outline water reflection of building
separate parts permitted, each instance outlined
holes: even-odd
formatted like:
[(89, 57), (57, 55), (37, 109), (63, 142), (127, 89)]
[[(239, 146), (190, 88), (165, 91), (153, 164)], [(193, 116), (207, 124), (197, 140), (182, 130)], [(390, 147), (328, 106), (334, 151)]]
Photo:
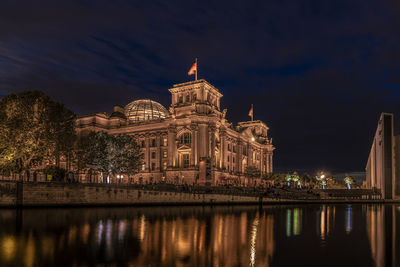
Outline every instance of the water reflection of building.
[(371, 253), (377, 267), (400, 267), (400, 257), (399, 253), (400, 247), (400, 210), (399, 206), (391, 205), (369, 205), (367, 208), (366, 218), (367, 222), (366, 223), (367, 231), (371, 249)]
[[(145, 221), (151, 231), (147, 231), (142, 240), (140, 240), (141, 246), (141, 253), (134, 264), (145, 264), (152, 255), (161, 255), (160, 261), (163, 265), (180, 266), (178, 265), (195, 266), (253, 266), (257, 265), (268, 266), (272, 258), (275, 251), (274, 232), (274, 219), (272, 215), (255, 213), (252, 218), (245, 212), (240, 215), (221, 215), (213, 216), (210, 220), (193, 218), (179, 219), (168, 221), (164, 219), (153, 221)], [(133, 221), (133, 232), (141, 232), (142, 222)]]

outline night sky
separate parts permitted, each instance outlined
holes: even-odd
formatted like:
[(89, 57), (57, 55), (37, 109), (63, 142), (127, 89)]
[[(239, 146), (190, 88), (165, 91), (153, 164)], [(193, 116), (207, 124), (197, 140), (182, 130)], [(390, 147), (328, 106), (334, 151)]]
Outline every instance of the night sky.
[(248, 120), (249, 105), (254, 104), (254, 117), (267, 123), (276, 146), (274, 167), (278, 171), (315, 171), (324, 169), (334, 172), (364, 171), (380, 112), (385, 111), (400, 115), (400, 1), (345, 0), (285, 1), (147, 1), (24, 1), (2, 0), (0, 4), (0, 96), (23, 90), (40, 89), (79, 114), (108, 111), (116, 104), (123, 105), (140, 98), (151, 98), (169, 107), (171, 94), (166, 90), (174, 84), (191, 80), (187, 73), (195, 58), (199, 57), (199, 78), (204, 78), (223, 92), (222, 107), (228, 109), (228, 119), (234, 122)]

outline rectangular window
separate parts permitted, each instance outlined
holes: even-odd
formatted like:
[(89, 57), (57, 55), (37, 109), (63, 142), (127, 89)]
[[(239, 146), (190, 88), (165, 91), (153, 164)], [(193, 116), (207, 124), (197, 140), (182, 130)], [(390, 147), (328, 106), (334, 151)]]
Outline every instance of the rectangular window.
[(151, 146), (154, 147), (156, 146), (156, 141), (157, 140), (153, 139), (151, 141)]
[(178, 101), (178, 103), (183, 103), (183, 96), (179, 96)]
[(167, 158), (167, 150), (164, 150), (163, 153), (163, 158)]
[(145, 140), (142, 140), (141, 143), (141, 147), (144, 148), (145, 146)]
[(156, 152), (152, 152), (151, 154), (151, 158), (154, 159), (156, 158)]
[(231, 152), (231, 147), (229, 143), (228, 144), (227, 148), (229, 152), (230, 150)]
[(189, 162), (189, 154), (183, 154), (182, 156), (183, 166), (184, 168), (188, 168), (190, 163)]
[(168, 142), (167, 137), (164, 137), (163, 140), (163, 146), (167, 146), (168, 144)]
[(233, 157), (233, 163), (235, 163), (235, 157)]
[(153, 162), (151, 165), (151, 169), (154, 170), (155, 170), (156, 166), (157, 165)]
[(188, 104), (189, 100), (189, 97), (190, 99), (189, 95), (186, 95), (185, 99), (185, 103), (186, 101)]
[(236, 153), (236, 145), (233, 145), (233, 152)]
[(167, 168), (167, 162), (163, 162), (163, 170), (166, 170)]
[(194, 103), (197, 99), (197, 94), (193, 94), (193, 99), (192, 97), (193, 101)]
[(145, 164), (142, 164), (142, 171), (145, 171)]
[(191, 134), (186, 132), (187, 133), (184, 133), (180, 136), (179, 141), (180, 144), (190, 145), (191, 143)]

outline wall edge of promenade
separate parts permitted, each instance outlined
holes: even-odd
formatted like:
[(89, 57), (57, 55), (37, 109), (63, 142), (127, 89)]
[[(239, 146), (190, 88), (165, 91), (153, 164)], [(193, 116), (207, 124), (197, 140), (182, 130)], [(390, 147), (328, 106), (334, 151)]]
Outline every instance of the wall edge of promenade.
[(15, 190), (10, 190), (11, 193), (0, 192), (0, 208), (31, 207), (107, 207), (130, 206), (195, 206), (226, 205), (285, 205), (308, 204), (341, 204), (372, 203), (376, 204), (381, 203), (400, 203), (400, 199), (393, 200), (373, 199), (292, 199), (267, 198), (256, 196), (251, 196), (215, 193), (178, 192), (164, 191), (108, 185), (65, 184), (59, 183), (33, 183), (27, 184), (14, 182), (15, 186)]

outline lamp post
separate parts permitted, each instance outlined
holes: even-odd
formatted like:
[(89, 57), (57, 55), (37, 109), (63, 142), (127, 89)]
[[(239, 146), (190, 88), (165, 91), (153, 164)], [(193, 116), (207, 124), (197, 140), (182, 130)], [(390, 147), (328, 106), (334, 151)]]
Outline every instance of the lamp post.
[(316, 177), (316, 178), (321, 184), (322, 189), (324, 190), (326, 186), (327, 182), (325, 178), (327, 177), (322, 173), (321, 175), (317, 176)]

